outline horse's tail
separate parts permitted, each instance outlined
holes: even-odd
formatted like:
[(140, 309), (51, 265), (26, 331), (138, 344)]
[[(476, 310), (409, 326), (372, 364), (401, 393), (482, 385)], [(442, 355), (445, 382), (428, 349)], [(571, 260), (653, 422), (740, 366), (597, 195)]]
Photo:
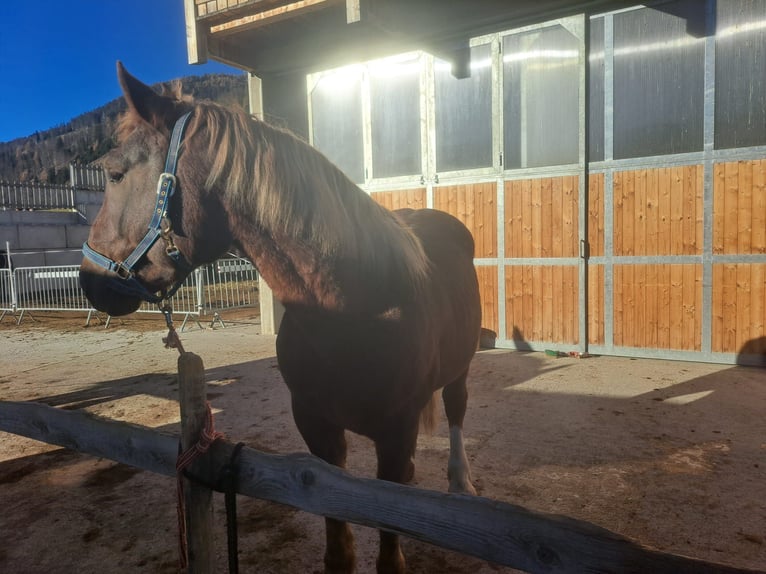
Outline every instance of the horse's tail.
[(429, 435), (433, 433), (438, 422), (438, 411), (437, 407), (439, 391), (435, 391), (426, 405), (421, 412), (420, 417), (420, 427), (422, 431)]

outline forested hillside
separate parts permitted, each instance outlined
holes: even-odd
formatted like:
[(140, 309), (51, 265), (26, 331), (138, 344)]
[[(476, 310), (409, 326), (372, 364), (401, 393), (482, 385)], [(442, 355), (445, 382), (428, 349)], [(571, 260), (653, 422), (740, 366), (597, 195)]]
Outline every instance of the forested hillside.
[[(39, 180), (54, 183), (62, 183), (68, 181), (69, 171), (68, 167), (71, 162), (88, 163), (101, 156), (113, 146), (112, 134), (118, 117), (125, 107), (124, 99), (120, 98), (73, 119), (65, 124), (21, 138), (0, 144), (0, 181), (22, 181)], [(247, 99), (246, 77), (242, 75), (209, 74), (202, 76), (192, 76), (182, 79), (183, 92), (199, 99), (209, 99), (228, 104), (238, 104), (246, 109)], [(158, 85), (154, 88), (160, 91), (162, 86)]]

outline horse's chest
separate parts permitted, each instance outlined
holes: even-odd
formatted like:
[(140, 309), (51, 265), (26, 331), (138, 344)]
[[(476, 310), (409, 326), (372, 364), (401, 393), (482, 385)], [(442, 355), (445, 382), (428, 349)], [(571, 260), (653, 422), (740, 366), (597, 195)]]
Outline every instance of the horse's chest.
[(424, 377), (429, 361), (422, 351), (422, 347), (401, 323), (394, 321), (336, 321), (301, 323), (287, 319), (282, 325), (277, 342), (278, 361), (285, 381), (292, 393), (326, 402), (400, 401), (399, 396), (414, 385), (425, 384)]

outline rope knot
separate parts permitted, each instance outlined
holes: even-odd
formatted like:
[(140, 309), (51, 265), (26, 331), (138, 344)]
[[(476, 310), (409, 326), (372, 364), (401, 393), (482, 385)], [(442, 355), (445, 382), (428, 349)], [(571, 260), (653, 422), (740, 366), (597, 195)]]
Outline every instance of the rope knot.
[[(187, 567), (188, 550), (186, 540), (185, 501), (183, 483), (183, 473), (193, 462), (196, 458), (208, 451), (216, 440), (225, 436), (224, 434), (215, 430), (213, 416), (210, 403), (206, 401), (205, 425), (197, 442), (185, 451), (180, 453), (176, 463), (177, 481), (177, 504), (178, 516), (180, 565), (182, 570)], [(176, 333), (172, 329), (170, 333)]]

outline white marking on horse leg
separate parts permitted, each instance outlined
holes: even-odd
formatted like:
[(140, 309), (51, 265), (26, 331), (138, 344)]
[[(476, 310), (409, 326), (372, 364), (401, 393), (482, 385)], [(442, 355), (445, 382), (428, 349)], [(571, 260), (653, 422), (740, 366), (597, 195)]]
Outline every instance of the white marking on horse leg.
[(448, 466), (449, 492), (471, 494), (475, 495), (476, 491), (472, 483), (470, 468), (465, 450), (462, 429), (458, 426), (450, 426), (450, 452)]

